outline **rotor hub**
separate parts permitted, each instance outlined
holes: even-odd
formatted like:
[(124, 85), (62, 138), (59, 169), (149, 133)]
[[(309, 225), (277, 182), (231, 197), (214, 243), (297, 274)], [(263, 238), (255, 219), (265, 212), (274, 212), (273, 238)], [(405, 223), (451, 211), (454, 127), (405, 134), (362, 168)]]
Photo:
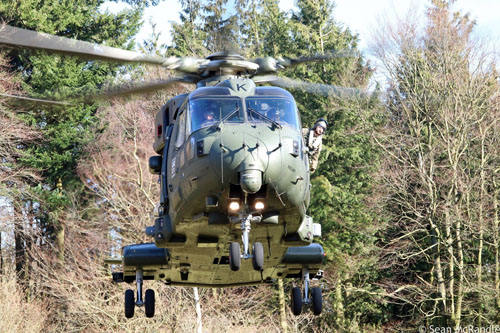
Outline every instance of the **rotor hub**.
[(220, 52), (214, 53), (206, 57), (206, 59), (211, 60), (245, 60), (245, 58), (239, 54), (233, 52), (223, 51), (224, 52)]

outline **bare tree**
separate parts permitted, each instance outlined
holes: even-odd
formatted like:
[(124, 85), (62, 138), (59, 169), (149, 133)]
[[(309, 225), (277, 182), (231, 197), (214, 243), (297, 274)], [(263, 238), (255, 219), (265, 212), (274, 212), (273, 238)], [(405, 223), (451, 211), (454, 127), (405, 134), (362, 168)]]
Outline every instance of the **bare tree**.
[[(493, 296), (485, 293), (483, 278), (485, 239), (492, 236), (487, 234), (486, 225), (492, 223), (493, 209), (489, 187), (494, 176), (491, 172), (491, 164), (499, 155), (498, 149), (488, 143), (495, 140), (499, 120), (498, 89), (494, 64), (483, 46), (471, 38), (473, 23), (467, 16), (452, 11), (452, 2), (435, 0), (427, 11), (425, 27), (421, 28), (413, 21), (407, 19), (392, 26), (387, 26), (376, 35), (374, 48), (388, 76), (389, 86), (386, 99), (389, 112), (385, 136), (378, 136), (380, 146), (385, 150), (387, 159), (384, 170), (385, 183), (390, 194), (388, 201), (393, 223), (386, 248), (385, 263), (394, 274), (386, 286), (395, 303), (414, 312), (411, 318), (425, 318), (437, 323), (459, 327), (462, 321), (465, 301), (468, 309), (478, 312), (467, 319), (477, 318), (476, 322), (481, 324), (483, 298)], [(472, 264), (475, 271), (475, 278), (469, 269)], [(492, 322), (491, 316), (485, 320)]]
[[(0, 99), (0, 199), (4, 208), (0, 214), (1, 225), (0, 230), (0, 260), (2, 267), (4, 261), (1, 238), (1, 233), (6, 232), (12, 228), (15, 247), (14, 253), (17, 273), (21, 281), (26, 281), (28, 260), (25, 248), (30, 236), (29, 229), (25, 230), (26, 217), (21, 202), (22, 197), (30, 196), (25, 191), (27, 182), (37, 181), (39, 177), (34, 171), (23, 167), (18, 163), (23, 147), (30, 142), (40, 139), (40, 134), (27, 126), (18, 118), (16, 112), (21, 111), (20, 106), (9, 105), (5, 99)], [(10, 70), (4, 57), (0, 53), (0, 94), (21, 94), (20, 81)]]

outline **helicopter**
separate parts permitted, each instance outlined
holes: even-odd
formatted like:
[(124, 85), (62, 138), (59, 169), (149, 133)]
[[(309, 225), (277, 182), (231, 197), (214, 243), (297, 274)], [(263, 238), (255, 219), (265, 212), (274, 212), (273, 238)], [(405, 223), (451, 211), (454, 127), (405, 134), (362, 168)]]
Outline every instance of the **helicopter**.
[[(321, 287), (311, 287), (311, 281), (322, 279), (321, 266), (326, 255), (321, 245), (312, 241), (321, 235), (321, 225), (306, 214), (310, 201), (310, 177), (308, 151), (301, 134), (302, 124), (294, 98), (285, 88), (299, 89), (323, 95), (352, 93), (353, 89), (321, 84), (311, 84), (273, 75), (279, 71), (306, 62), (327, 60), (340, 55), (333, 54), (294, 59), (265, 57), (249, 60), (234, 52), (219, 52), (202, 59), (187, 57), (157, 57), (9, 26), (0, 31), (0, 45), (41, 50), (91, 59), (159, 65), (184, 74), (167, 80), (119, 87), (103, 93), (106, 98), (151, 92), (181, 83), (196, 84), (194, 91), (173, 97), (161, 109), (155, 117), (153, 147), (157, 155), (149, 158), (150, 171), (159, 176), (160, 199), (155, 212), (154, 225), (146, 228), (145, 233), (153, 238), (153, 242), (123, 246), (120, 259), (107, 259), (108, 263), (123, 266), (121, 271), (112, 273), (113, 282), (136, 283), (136, 292), (127, 288), (124, 297), (124, 311), (127, 318), (133, 317), (135, 308), (144, 306), (146, 317), (153, 317), (155, 312), (155, 295), (152, 289), (143, 290), (143, 280), (158, 280), (172, 286), (197, 287), (231, 287), (273, 283), (280, 278), (300, 279), (302, 287), (292, 287), (291, 306), (294, 315), (300, 315), (304, 306), (311, 307), (315, 315), (321, 314), (323, 305)], [(60, 104), (64, 102), (34, 99), (41, 102)], [(9, 98), (23, 97), (2, 94)], [(257, 86), (266, 83), (273, 86)]]

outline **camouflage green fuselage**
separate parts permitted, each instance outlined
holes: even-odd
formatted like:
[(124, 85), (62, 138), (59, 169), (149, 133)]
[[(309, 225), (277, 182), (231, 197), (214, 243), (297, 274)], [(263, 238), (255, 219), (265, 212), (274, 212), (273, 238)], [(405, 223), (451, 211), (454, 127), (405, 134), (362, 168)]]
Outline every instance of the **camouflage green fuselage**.
[[(302, 258), (290, 260), (287, 250), (291, 246), (303, 246), (312, 243), (312, 221), (306, 218), (310, 192), (308, 160), (304, 150), (298, 113), (292, 96), (283, 89), (271, 87), (256, 88), (251, 80), (235, 79), (222, 82), (215, 87), (197, 89), (188, 96), (179, 97), (163, 109), (165, 134), (160, 138), (166, 142), (160, 153), (163, 157), (161, 176), (162, 202), (155, 230), (155, 243), (158, 248), (168, 248), (168, 260), (150, 265), (150, 274), (171, 284), (223, 286), (260, 283), (276, 278), (296, 275), (307, 262), (307, 249)], [(239, 213), (262, 216), (261, 222), (251, 224), (250, 243), (261, 242), (264, 246), (265, 264), (262, 272), (252, 270), (251, 260), (244, 260), (240, 270), (235, 272), (230, 270), (227, 262), (229, 242), (241, 242), (241, 233), (240, 223), (234, 222)], [(222, 105), (212, 123), (199, 126), (197, 120), (210, 106), (198, 110), (198, 106), (211, 101)], [(322, 254), (322, 250), (309, 265), (313, 275), (319, 268), (318, 255)], [(274, 120), (267, 117), (268, 103), (277, 107)], [(128, 266), (124, 263), (124, 275), (132, 275), (136, 267)], [(238, 211), (229, 209), (229, 204), (235, 200), (241, 205)], [(264, 204), (264, 208), (257, 210), (253, 206), (258, 200)], [(148, 265), (143, 266), (147, 277)], [(230, 106), (228, 110), (222, 110), (226, 105)], [(250, 184), (245, 183), (249, 178)]]

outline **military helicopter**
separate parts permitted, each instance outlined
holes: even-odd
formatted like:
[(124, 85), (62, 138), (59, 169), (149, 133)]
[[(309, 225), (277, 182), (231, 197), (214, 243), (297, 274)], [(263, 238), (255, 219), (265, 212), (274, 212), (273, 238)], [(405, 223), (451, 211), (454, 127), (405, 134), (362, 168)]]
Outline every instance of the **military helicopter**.
[[(109, 259), (109, 263), (122, 265), (122, 271), (111, 273), (115, 282), (137, 283), (136, 293), (131, 289), (126, 290), (124, 306), (127, 319), (133, 317), (135, 306), (144, 306), (147, 318), (155, 315), (155, 295), (153, 289), (147, 289), (143, 298), (143, 280), (158, 280), (173, 286), (227, 287), (273, 283), (279, 278), (301, 279), (302, 287), (293, 287), (291, 297), (291, 309), (298, 316), (304, 306), (310, 306), (316, 316), (322, 312), (321, 287), (311, 287), (311, 280), (319, 280), (323, 273), (321, 266), (325, 255), (322, 246), (313, 242), (314, 237), (321, 237), (321, 225), (305, 214), (310, 202), (310, 180), (308, 154), (301, 133), (301, 121), (293, 96), (281, 87), (300, 89), (325, 95), (353, 93), (354, 89), (301, 82), (273, 75), (279, 70), (310, 61), (326, 60), (340, 55), (322, 55), (299, 59), (263, 58), (248, 60), (235, 53), (221, 52), (213, 54), (204, 59), (148, 56), (134, 52), (7, 26), (0, 33), (0, 45), (37, 49), (92, 59), (160, 65), (185, 74), (168, 80), (107, 90), (104, 97), (122, 96), (164, 89), (179, 83), (196, 83), (196, 89), (189, 93), (179, 95), (169, 100), (156, 115), (154, 149), (157, 154), (149, 159), (150, 172), (159, 175), (161, 192), (154, 224), (145, 231), (155, 242), (123, 246), (121, 259)], [(275, 86), (256, 86), (262, 83), (269, 83)], [(49, 103), (62, 102), (42, 100)]]

